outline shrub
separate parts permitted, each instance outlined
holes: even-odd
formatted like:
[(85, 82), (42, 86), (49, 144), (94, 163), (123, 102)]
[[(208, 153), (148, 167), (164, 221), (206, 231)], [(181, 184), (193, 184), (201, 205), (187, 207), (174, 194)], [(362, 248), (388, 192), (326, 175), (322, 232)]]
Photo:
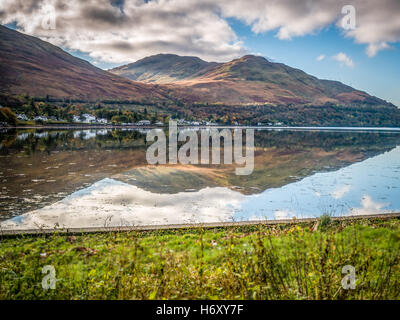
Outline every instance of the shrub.
[(6, 107), (2, 107), (1, 109), (0, 107), (0, 122), (5, 122), (11, 125), (15, 126), (17, 123), (17, 119), (16, 115), (12, 112), (10, 108)]
[(320, 228), (321, 230), (325, 230), (331, 223), (331, 217), (327, 214), (323, 214), (320, 218)]

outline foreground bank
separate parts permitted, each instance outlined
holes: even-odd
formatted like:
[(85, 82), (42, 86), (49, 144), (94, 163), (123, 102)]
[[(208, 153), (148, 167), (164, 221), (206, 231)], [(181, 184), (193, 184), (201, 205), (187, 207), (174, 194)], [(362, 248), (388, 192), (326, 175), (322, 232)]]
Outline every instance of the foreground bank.
[[(25, 236), (0, 239), (0, 299), (231, 299), (400, 299), (400, 219), (365, 219), (350, 221), (332, 220), (325, 216), (318, 221), (294, 224), (232, 227), (205, 229), (190, 229), (119, 232), (97, 234)], [(342, 273), (343, 266), (354, 266), (356, 279), (355, 289), (345, 289), (351, 282), (348, 273)], [(55, 273), (55, 289), (42, 289), (51, 285), (53, 266)]]

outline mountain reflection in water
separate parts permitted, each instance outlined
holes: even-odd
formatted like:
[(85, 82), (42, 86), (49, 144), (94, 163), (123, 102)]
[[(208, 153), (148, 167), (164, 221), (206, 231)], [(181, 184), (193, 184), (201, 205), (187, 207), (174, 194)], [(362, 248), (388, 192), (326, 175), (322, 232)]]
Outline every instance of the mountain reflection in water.
[(400, 134), (395, 132), (363, 132), (281, 131), (260, 130), (255, 133), (255, 169), (251, 176), (235, 176), (234, 167), (229, 165), (163, 166), (148, 166), (145, 161), (146, 142), (144, 133), (133, 130), (52, 131), (8, 132), (1, 134), (1, 150), (0, 179), (2, 183), (0, 208), (3, 220), (0, 228), (13, 229), (67, 227), (83, 227), (140, 225), (252, 220), (299, 217), (314, 217), (326, 213), (337, 215), (381, 213), (400, 210), (400, 147)]

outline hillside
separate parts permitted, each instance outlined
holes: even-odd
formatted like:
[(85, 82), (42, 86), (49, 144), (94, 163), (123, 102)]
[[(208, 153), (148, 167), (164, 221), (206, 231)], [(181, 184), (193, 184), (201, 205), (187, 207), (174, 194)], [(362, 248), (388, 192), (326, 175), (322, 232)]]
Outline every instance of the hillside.
[(391, 106), (390, 103), (336, 81), (321, 80), (304, 72), (281, 63), (273, 63), (260, 56), (248, 55), (227, 63), (208, 63), (194, 57), (181, 57), (174, 55), (158, 55), (146, 58), (134, 63), (110, 70), (112, 72), (130, 79), (154, 83), (166, 84), (171, 91), (171, 95), (176, 98), (180, 97), (190, 102), (224, 103), (231, 104), (263, 103), (280, 104), (303, 104), (310, 103), (322, 105), (328, 102), (342, 104), (362, 104)]
[(159, 83), (161, 84), (193, 78), (202, 75), (220, 64), (212, 62), (206, 62), (197, 57), (181, 56), (170, 54), (160, 54), (144, 58), (136, 62), (109, 70), (111, 73), (125, 77), (132, 80), (153, 83)]
[(249, 55), (226, 63), (207, 62), (195, 57), (183, 57), (171, 54), (160, 54), (142, 59), (134, 63), (106, 71), (100, 69), (81, 59), (77, 58), (49, 43), (28, 35), (0, 26), (0, 93), (9, 95), (22, 94), (38, 97), (70, 98), (84, 100), (130, 100), (140, 102), (159, 102), (164, 105), (178, 105), (187, 108), (199, 104), (222, 104), (231, 106), (261, 104), (286, 106), (310, 104), (316, 106), (330, 105), (380, 107), (384, 106), (392, 109), (393, 105), (383, 100), (336, 81), (321, 80), (302, 71), (282, 64), (271, 62), (262, 57)]
[(28, 35), (0, 26), (0, 92), (10, 94), (27, 94), (38, 97), (44, 97), (48, 95), (61, 98), (65, 97), (89, 100), (93, 99), (110, 98), (142, 100), (152, 100), (162, 97), (162, 92), (150, 85), (131, 81), (100, 69), (81, 59), (74, 57), (61, 49), (49, 43)]

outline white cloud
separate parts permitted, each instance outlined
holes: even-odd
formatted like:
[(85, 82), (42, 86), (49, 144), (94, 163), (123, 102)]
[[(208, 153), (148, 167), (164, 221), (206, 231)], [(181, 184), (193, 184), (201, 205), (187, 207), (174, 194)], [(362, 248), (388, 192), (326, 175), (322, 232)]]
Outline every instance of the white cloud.
[(400, 1), (396, 0), (383, 0), (379, 1), (369, 0), (359, 0), (355, 2), (357, 21), (357, 29), (346, 32), (346, 36), (354, 38), (357, 43), (367, 44), (366, 54), (371, 57), (377, 54), (378, 51), (390, 48), (389, 42), (390, 43), (400, 42), (400, 22), (399, 18), (400, 10)]
[(296, 214), (289, 210), (275, 210), (274, 215), (276, 220), (291, 219), (291, 218), (296, 216)]
[[(176, 53), (186, 55), (195, 55), (207, 60), (226, 61), (246, 53), (246, 49), (228, 23), (226, 18), (236, 18), (250, 26), (254, 33), (274, 32), (279, 39), (286, 40), (315, 33), (333, 24), (340, 28), (343, 16), (341, 12), (342, 7), (348, 4), (348, 0), (247, 0), (156, 0), (147, 2), (143, 0), (124, 1), (120, 0), (0, 0), (0, 20), (2, 24), (16, 22), (20, 30), (69, 49), (85, 51), (94, 59), (110, 62), (130, 62), (155, 53)], [(371, 58), (380, 51), (390, 48), (390, 44), (400, 42), (400, 0), (353, 0), (351, 4), (355, 7), (357, 26), (354, 30), (342, 30), (344, 36), (352, 38), (358, 43), (366, 45), (366, 52)], [(57, 15), (56, 30), (43, 30), (41, 26), (44, 4), (55, 4)]]
[(136, 226), (197, 223), (230, 221), (235, 212), (239, 207), (245, 196), (229, 189), (220, 187), (214, 188), (206, 188), (196, 192), (182, 192), (174, 194), (163, 194), (155, 193), (112, 179), (103, 179), (89, 187), (76, 192), (62, 200), (53, 204), (34, 211), (29, 212), (16, 219), (11, 219), (0, 223), (0, 228), (4, 230), (19, 229), (54, 228), (55, 225), (66, 228), (96, 227), (111, 226)]
[(333, 198), (338, 199), (342, 198), (344, 195), (350, 191), (350, 186), (348, 185), (343, 185), (332, 192), (331, 194)]
[(354, 63), (352, 59), (344, 53), (342, 52), (341, 52), (334, 56), (333, 55), (333, 59), (334, 59), (339, 62), (340, 62), (341, 65), (345, 65), (352, 68), (353, 66), (354, 68)]
[(323, 54), (319, 55), (316, 59), (317, 61), (321, 61), (325, 59), (326, 56)]
[(369, 195), (365, 195), (361, 200), (361, 208), (352, 208), (349, 213), (351, 215), (365, 215), (378, 214), (386, 212), (384, 209), (388, 204), (387, 203), (383, 203), (375, 202), (373, 200)]
[(392, 47), (385, 42), (380, 42), (382, 43), (375, 44), (371, 44), (367, 47), (366, 52), (369, 57), (374, 57), (377, 53), (378, 51), (387, 49), (392, 48)]
[[(17, 22), (18, 29), (28, 34), (38, 36), (42, 39), (71, 50), (79, 50), (88, 54), (94, 59), (100, 61), (118, 63), (132, 62), (149, 55), (161, 53), (174, 53), (184, 55), (195, 55), (207, 60), (226, 61), (243, 55), (247, 52), (225, 19), (218, 14), (215, 4), (200, 3), (192, 1), (170, 0), (151, 1), (147, 3), (139, 0), (133, 1), (119, 1), (121, 6), (111, 5), (117, 1), (101, 0), (27, 0), (23, 1), (11, 0), (1, 0), (0, 5), (0, 19), (1, 23)], [(56, 30), (44, 30), (41, 23), (44, 17), (42, 7), (52, 3), (56, 6)]]
[(290, 39), (297, 36), (303, 36), (314, 32), (326, 26), (334, 21), (337, 17), (341, 7), (334, 0), (317, 1), (299, 0), (295, 1), (287, 0), (255, 0), (251, 1), (230, 0), (217, 1), (222, 9), (222, 13), (226, 16), (234, 17), (240, 19), (252, 27), (253, 32), (259, 33), (276, 30), (278, 39)]
[[(238, 18), (251, 26), (254, 32), (259, 33), (273, 31), (279, 39), (289, 39), (315, 33), (333, 24), (340, 28), (345, 36), (352, 38), (358, 43), (367, 45), (366, 53), (370, 56), (374, 55), (380, 50), (389, 49), (389, 43), (400, 42), (400, 1), (396, 0), (354, 0), (350, 3), (346, 0), (262, 0), (243, 1), (239, 0), (219, 0), (222, 11), (226, 16)], [(342, 13), (342, 7), (349, 4), (353, 5), (356, 10), (356, 28), (352, 30), (342, 30), (342, 18), (346, 17)]]

